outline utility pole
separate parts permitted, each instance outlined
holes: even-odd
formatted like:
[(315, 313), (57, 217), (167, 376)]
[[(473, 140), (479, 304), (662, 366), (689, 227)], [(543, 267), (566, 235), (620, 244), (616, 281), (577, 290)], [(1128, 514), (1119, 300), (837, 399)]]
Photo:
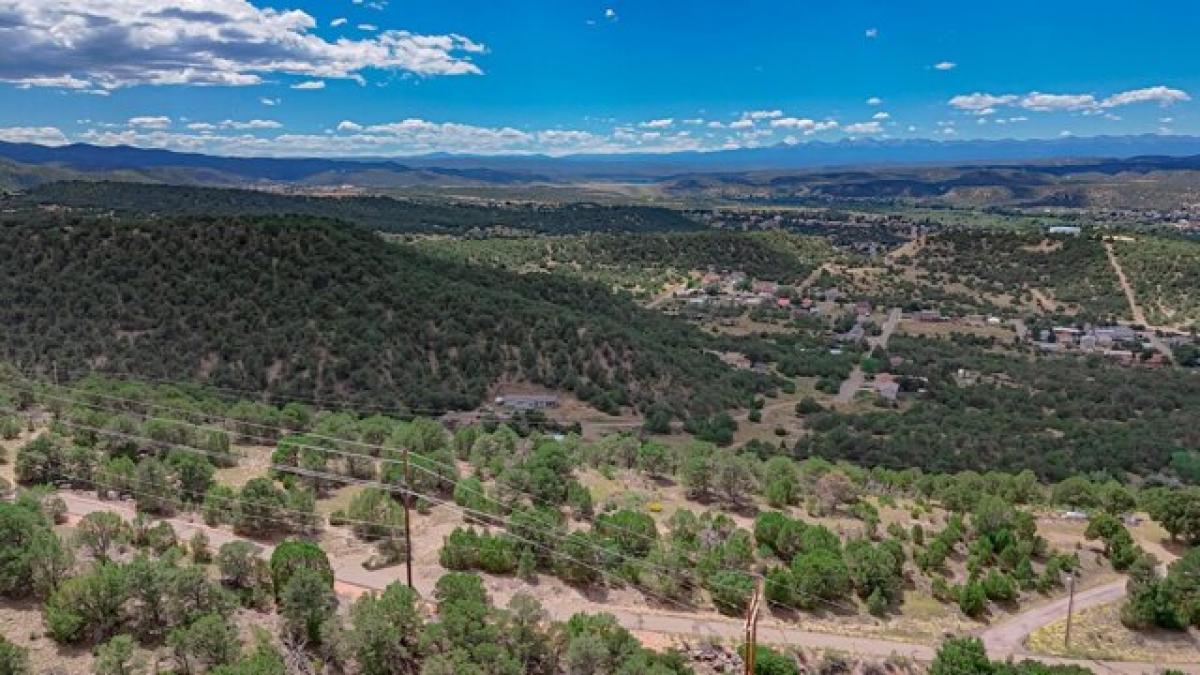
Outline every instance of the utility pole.
[(1073, 572), (1068, 574), (1069, 597), (1068, 604), (1068, 614), (1066, 622), (1065, 637), (1065, 648), (1069, 651), (1071, 642), (1071, 633), (1073, 613), (1073, 604), (1075, 589), (1075, 576)]
[(763, 582), (761, 577), (757, 583), (749, 606), (744, 627), (745, 637), (744, 671), (745, 675), (753, 675), (755, 668), (755, 663), (757, 636), (757, 627), (760, 611), (761, 600), (763, 592)]
[(410, 500), (412, 496), (409, 448), (405, 445), (403, 455), (404, 479), (404, 492), (402, 501), (404, 513), (405, 549), (407, 584), (410, 589), (414, 589), (412, 571), (412, 558), (410, 504)]

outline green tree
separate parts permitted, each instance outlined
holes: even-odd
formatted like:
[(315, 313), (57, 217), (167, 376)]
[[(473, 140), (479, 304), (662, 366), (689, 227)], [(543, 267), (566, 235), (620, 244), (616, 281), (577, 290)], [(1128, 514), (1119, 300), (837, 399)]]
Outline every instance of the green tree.
[(30, 554), (31, 547), (37, 538), (49, 532), (49, 528), (43, 517), (37, 512), (19, 505), (0, 502), (0, 595), (19, 597), (32, 590), (32, 574)]
[(113, 637), (106, 642), (97, 646), (95, 653), (94, 671), (95, 675), (143, 675), (146, 671), (145, 660), (137, 654), (135, 641), (130, 635), (122, 634)]
[(239, 659), (241, 651), (241, 643), (236, 626), (220, 615), (210, 614), (199, 618), (188, 626), (175, 629), (169, 635), (167, 641), (179, 670), (183, 673), (196, 673), (208, 671), (217, 666), (231, 665)]
[(991, 675), (995, 669), (993, 664), (988, 657), (984, 646), (980, 638), (970, 637), (957, 637), (948, 639), (942, 643), (929, 670), (929, 675)]
[(46, 601), (44, 616), (48, 631), (52, 638), (61, 643), (74, 643), (99, 641), (116, 634), (121, 622), (122, 608), (129, 596), (125, 572), (122, 567), (111, 564), (101, 564), (87, 574), (65, 580)]
[(705, 585), (712, 597), (713, 602), (719, 612), (729, 615), (739, 615), (745, 612), (754, 591), (754, 579), (745, 573), (735, 570), (722, 570), (714, 573), (706, 580)]
[(330, 579), (320, 571), (307, 566), (300, 566), (288, 575), (280, 593), (279, 610), (287, 629), (292, 635), (305, 639), (312, 644), (320, 644), (322, 624), (331, 618), (335, 611), (337, 602)]
[(32, 671), (30, 665), (27, 649), (12, 643), (4, 636), (0, 634), (0, 675), (30, 675)]
[(131, 542), (133, 538), (133, 531), (127, 522), (117, 513), (106, 511), (95, 511), (82, 517), (76, 529), (76, 536), (80, 545), (87, 547), (95, 558), (103, 562), (109, 560), (114, 550)]
[(260, 477), (249, 480), (242, 488), (237, 499), (234, 517), (235, 531), (251, 536), (263, 536), (286, 528), (282, 510), (285, 506), (285, 496), (269, 478)]
[(170, 472), (162, 462), (152, 457), (147, 457), (138, 462), (135, 480), (136, 489), (135, 493), (137, 510), (140, 512), (166, 516), (173, 514), (176, 507), (178, 491)]
[(269, 564), (272, 582), (276, 592), (282, 594), (291, 578), (299, 569), (308, 569), (317, 573), (327, 587), (332, 590), (334, 579), (332, 568), (327, 555), (316, 543), (302, 540), (288, 540), (278, 545), (272, 553)]
[(368, 594), (359, 598), (350, 610), (351, 630), (349, 644), (363, 675), (407, 675), (418, 672), (423, 651), (420, 641), (423, 622), (417, 607), (417, 596), (412, 590), (397, 582), (389, 585), (382, 594)]

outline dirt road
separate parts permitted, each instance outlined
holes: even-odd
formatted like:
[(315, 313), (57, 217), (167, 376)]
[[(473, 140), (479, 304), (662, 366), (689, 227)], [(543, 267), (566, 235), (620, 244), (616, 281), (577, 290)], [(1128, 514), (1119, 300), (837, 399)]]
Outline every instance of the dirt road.
[[(852, 401), (865, 382), (865, 374), (857, 363), (848, 377), (841, 383), (835, 402), (839, 404), (847, 404)], [(880, 335), (868, 337), (869, 354), (879, 347), (886, 348), (887, 343), (902, 317), (902, 310), (898, 308), (892, 308), (882, 326)]]
[[(1105, 240), (1104, 245), (1110, 263), (1115, 273), (1129, 305), (1132, 318), (1134, 323), (1143, 325), (1147, 330), (1153, 331), (1157, 328), (1149, 323), (1143, 310), (1137, 300), (1136, 295), (1116, 255), (1112, 242)], [(1173, 352), (1168, 345), (1155, 335), (1151, 334), (1149, 340), (1152, 346), (1170, 360), (1174, 360)]]
[[(990, 654), (1025, 655), (1024, 640), (1034, 630), (1055, 622), (1067, 616), (1068, 598), (1061, 598), (1045, 604), (1033, 607), (1005, 621), (988, 627), (979, 634)], [(1087, 589), (1076, 593), (1074, 603), (1076, 612), (1087, 608), (1116, 602), (1126, 595), (1126, 580), (1122, 579), (1117, 581)]]
[[(545, 609), (553, 619), (564, 621), (577, 612), (610, 613), (628, 630), (684, 637), (740, 641), (743, 634), (743, 622), (708, 612), (685, 613), (627, 607), (590, 600), (571, 588), (569, 593), (554, 593), (544, 602)], [(1185, 672), (1200, 674), (1200, 666), (1184, 664), (1082, 661), (1032, 655), (1025, 652), (1022, 643), (1028, 632), (1066, 617), (1066, 602), (1064, 598), (1030, 609), (999, 625), (987, 628), (979, 633), (993, 659), (1030, 658), (1049, 663), (1074, 663), (1099, 671), (1126, 674), (1155, 672), (1169, 666)], [(873, 638), (810, 631), (771, 620), (762, 620), (759, 626), (759, 637), (764, 643), (819, 649), (832, 649), (878, 659), (900, 656), (926, 663), (934, 657), (935, 649), (927, 645)], [(335, 587), (339, 594), (351, 598), (373, 590), (378, 590), (403, 579), (403, 566), (366, 571), (357, 560), (345, 560), (334, 563)], [(134, 516), (132, 503), (104, 501), (77, 493), (63, 491), (58, 494), (64, 499), (70, 519), (76, 519), (94, 511), (111, 511), (130, 519)], [(227, 542), (244, 539), (227, 530), (212, 528), (190, 518), (167, 518), (181, 539), (189, 538), (196, 531), (204, 531), (214, 549)], [(1076, 610), (1117, 600), (1125, 593), (1122, 581), (1078, 592), (1075, 601)], [(426, 598), (430, 596), (437, 576), (422, 568), (415, 576), (415, 585)], [(414, 558), (426, 559), (429, 547), (440, 547), (440, 540), (414, 551)], [(255, 541), (268, 556), (274, 546)]]

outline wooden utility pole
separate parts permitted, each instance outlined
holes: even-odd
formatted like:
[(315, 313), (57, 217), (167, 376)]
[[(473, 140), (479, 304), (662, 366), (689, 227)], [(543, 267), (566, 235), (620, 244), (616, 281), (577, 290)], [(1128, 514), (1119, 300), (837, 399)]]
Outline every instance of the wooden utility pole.
[(763, 582), (761, 578), (757, 582), (747, 613), (744, 630), (745, 636), (744, 671), (745, 675), (753, 675), (755, 668), (756, 647), (757, 639), (757, 628), (763, 591)]
[(1069, 651), (1071, 642), (1071, 633), (1073, 613), (1073, 603), (1075, 588), (1075, 576), (1073, 572), (1068, 575), (1069, 596), (1068, 605), (1068, 614), (1066, 622), (1065, 635), (1065, 648)]
[(412, 571), (412, 558), (410, 504), (412, 493), (411, 485), (410, 454), (409, 449), (406, 445), (403, 452), (404, 484), (404, 492), (402, 501), (404, 513), (404, 529), (407, 584), (410, 589), (414, 589)]

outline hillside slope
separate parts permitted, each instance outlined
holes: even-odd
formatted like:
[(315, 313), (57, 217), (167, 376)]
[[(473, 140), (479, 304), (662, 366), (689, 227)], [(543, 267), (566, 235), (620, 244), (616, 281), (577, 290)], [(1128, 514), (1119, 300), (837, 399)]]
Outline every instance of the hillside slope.
[(554, 205), (494, 203), (484, 204), (447, 201), (420, 201), (377, 196), (324, 197), (282, 194), (253, 190), (97, 181), (67, 181), (40, 185), (8, 202), (18, 208), (57, 206), (90, 213), (115, 213), (125, 215), (192, 216), (270, 216), (283, 214), (334, 218), (379, 231), (398, 233), (460, 233), (472, 230), (499, 228), (544, 233), (672, 231), (700, 229), (701, 225), (673, 209), (639, 206), (607, 206), (585, 203)]
[(771, 387), (766, 377), (732, 369), (702, 350), (729, 347), (681, 322), (640, 308), (599, 285), (548, 275), (523, 276), (431, 258), (359, 230), (324, 221), (281, 219), (199, 219), (123, 223), (79, 220), (32, 223), (28, 219), (0, 224), (0, 354), (25, 369), (57, 366), (63, 373), (87, 368), (146, 377), (204, 380), (216, 385), (318, 397), (343, 403), (402, 405), (441, 409), (476, 407), (497, 378), (507, 375), (570, 391), (605, 410), (627, 405), (665, 407), (679, 414), (704, 414), (747, 403), (753, 393)]

